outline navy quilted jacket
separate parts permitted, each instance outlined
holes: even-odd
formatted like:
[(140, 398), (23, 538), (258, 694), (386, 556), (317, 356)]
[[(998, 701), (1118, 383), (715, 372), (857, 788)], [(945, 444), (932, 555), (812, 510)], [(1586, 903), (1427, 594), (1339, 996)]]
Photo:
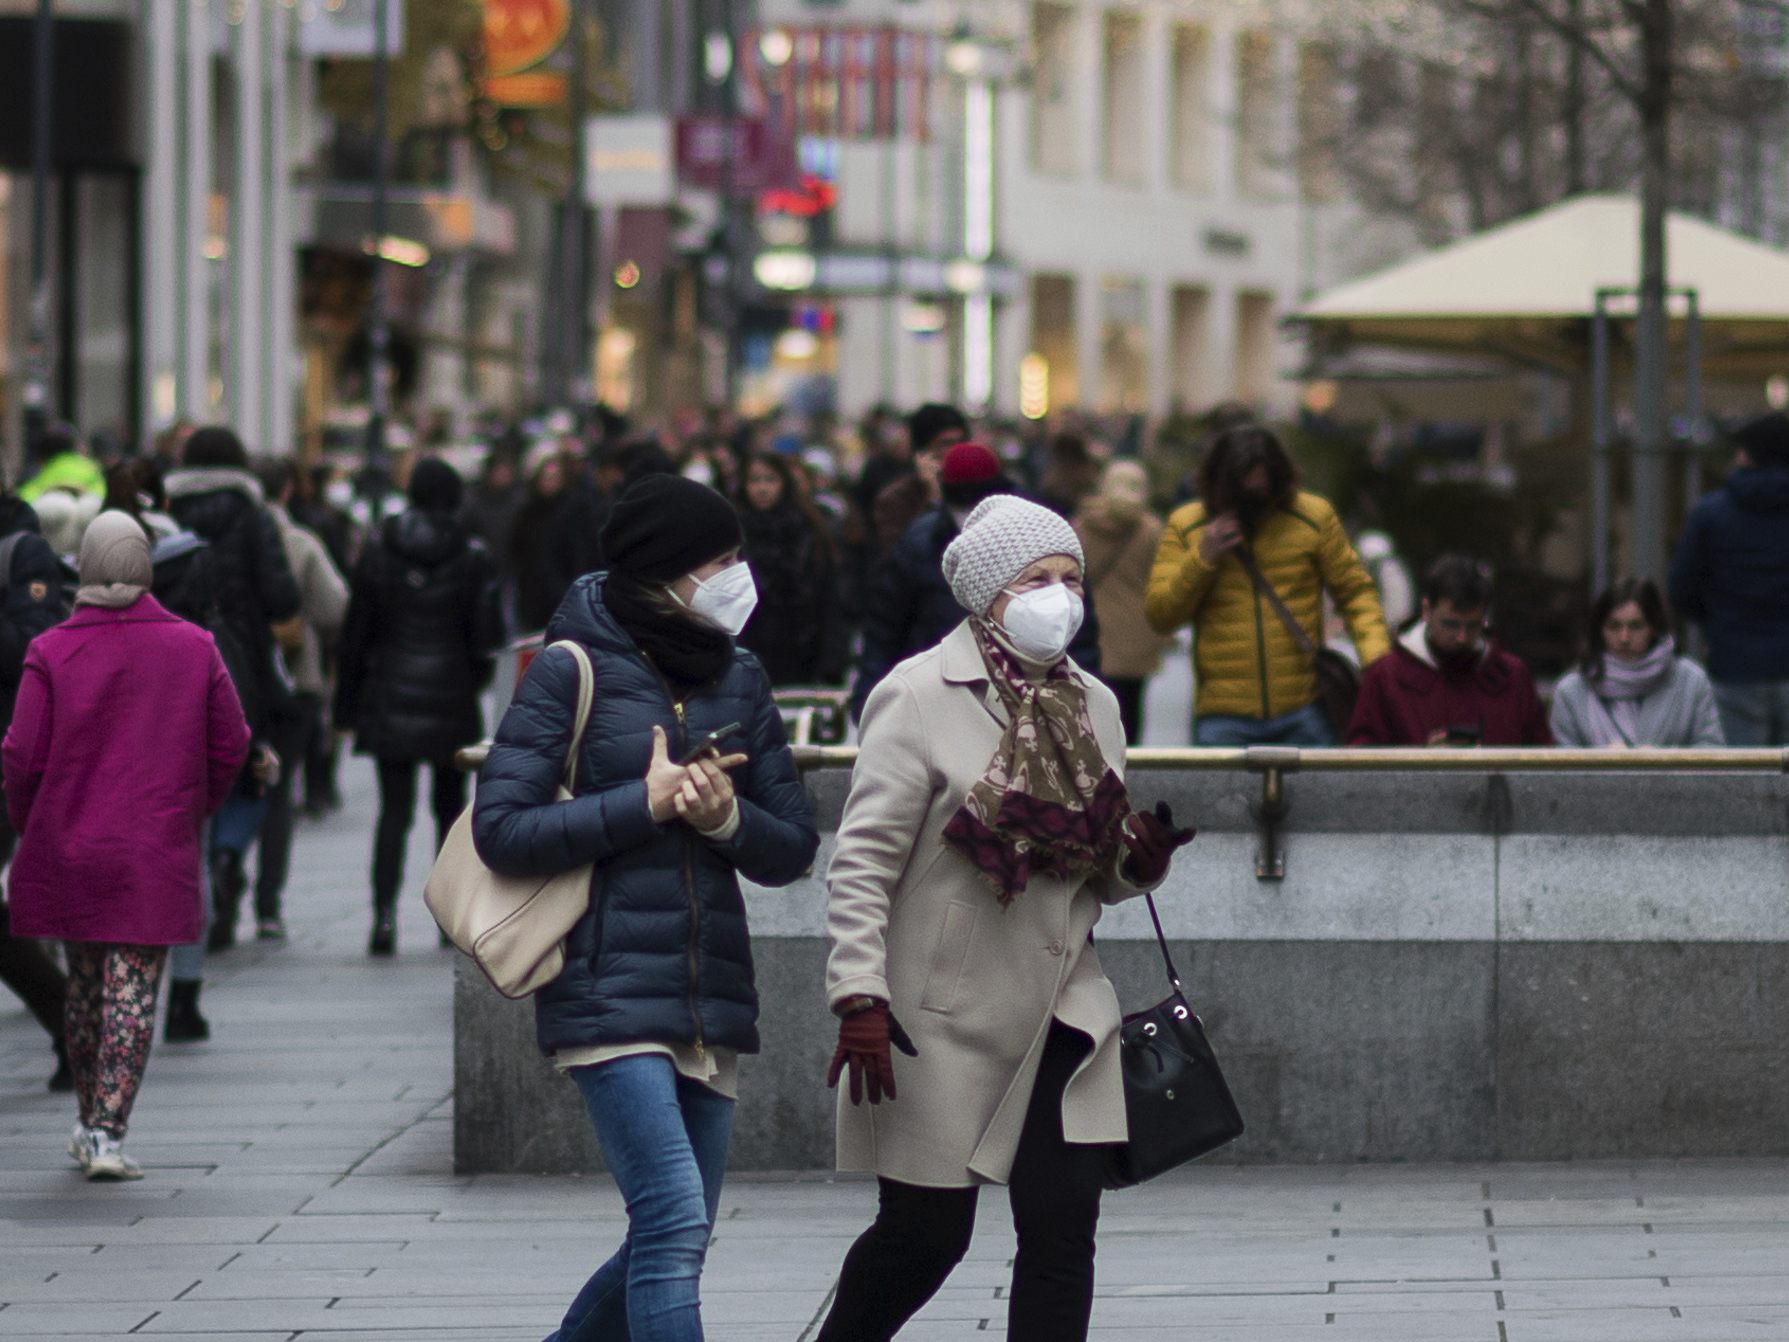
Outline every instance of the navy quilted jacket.
[[(742, 649), (718, 683), (680, 703), (602, 604), (602, 573), (574, 583), (547, 629), (547, 640), (574, 639), (589, 649), (595, 673), (595, 700), (570, 802), (555, 801), (575, 713), (578, 671), (570, 655), (548, 651), (533, 663), (499, 728), (477, 790), (473, 824), (476, 849), (494, 871), (517, 875), (554, 873), (595, 861), (591, 909), (570, 933), (562, 975), (536, 995), (537, 1039), (542, 1050), (643, 1042), (700, 1043), (757, 1052), (757, 999), (740, 874), (762, 885), (783, 886), (804, 873), (815, 855), (819, 840), (763, 667)], [(749, 762), (733, 773), (742, 821), (726, 842), (709, 841), (681, 822), (658, 824), (649, 815), (644, 784), (654, 724), (666, 728), (674, 759), (690, 740), (732, 722), (741, 723)]]

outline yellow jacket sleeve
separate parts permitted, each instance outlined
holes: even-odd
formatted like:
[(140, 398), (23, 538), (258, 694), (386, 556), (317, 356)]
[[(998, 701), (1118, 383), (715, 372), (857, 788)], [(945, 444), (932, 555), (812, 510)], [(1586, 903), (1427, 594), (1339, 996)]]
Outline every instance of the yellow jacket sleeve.
[(1199, 555), (1198, 537), (1205, 524), (1203, 510), (1195, 504), (1172, 514), (1162, 534), (1146, 588), (1144, 607), (1150, 625), (1159, 633), (1168, 634), (1190, 623), (1206, 598), (1217, 575), (1216, 569), (1206, 565)]
[(1376, 587), (1347, 536), (1333, 508), (1323, 519), (1319, 552), (1323, 583), (1331, 594), (1343, 616), (1364, 668), (1390, 653), (1391, 640)]

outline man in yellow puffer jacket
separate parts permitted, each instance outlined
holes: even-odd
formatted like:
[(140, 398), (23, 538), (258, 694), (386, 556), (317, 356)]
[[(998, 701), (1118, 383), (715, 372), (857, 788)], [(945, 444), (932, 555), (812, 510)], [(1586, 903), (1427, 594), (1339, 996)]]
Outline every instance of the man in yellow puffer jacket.
[(1145, 599), (1147, 619), (1162, 634), (1192, 624), (1197, 685), (1195, 741), (1201, 745), (1329, 745), (1334, 740), (1320, 702), (1314, 668), (1268, 601), (1257, 592), (1236, 552), (1246, 551), (1316, 645), (1323, 640), (1323, 593), (1327, 589), (1342, 614), (1364, 667), (1390, 652), (1390, 639), (1375, 586), (1352, 546), (1332, 505), (1317, 495), (1297, 490), (1292, 460), (1270, 430), (1248, 424), (1222, 433), (1210, 446), (1200, 469), (1201, 499), (1171, 513), (1157, 551)]

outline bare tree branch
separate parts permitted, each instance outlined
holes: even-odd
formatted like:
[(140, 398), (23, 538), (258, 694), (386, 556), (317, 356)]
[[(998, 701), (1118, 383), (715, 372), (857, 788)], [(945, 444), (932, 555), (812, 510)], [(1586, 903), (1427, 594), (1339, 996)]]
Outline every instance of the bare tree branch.
[[(1559, 17), (1541, 0), (1508, 0), (1511, 5), (1530, 16), (1561, 38), (1577, 47), (1605, 71), (1617, 89), (1626, 97), (1638, 104), (1643, 91), (1607, 50), (1590, 36), (1586, 28), (1572, 25)], [(1508, 18), (1508, 11), (1490, 0), (1456, 0), (1462, 11), (1489, 22), (1497, 22)]]

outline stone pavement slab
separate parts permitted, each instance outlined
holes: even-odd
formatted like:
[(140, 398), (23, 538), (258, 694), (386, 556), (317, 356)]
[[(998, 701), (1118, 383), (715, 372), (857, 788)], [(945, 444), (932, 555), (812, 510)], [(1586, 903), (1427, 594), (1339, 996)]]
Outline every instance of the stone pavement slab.
[[(537, 1342), (626, 1227), (623, 1205), (607, 1179), (454, 1175), (451, 1156), (451, 953), (440, 951), (418, 895), (432, 835), (417, 827), (396, 961), (368, 960), (365, 874), (375, 802), (369, 769), (349, 762), (347, 809), (299, 831), (285, 945), (248, 944), (214, 960), (203, 1001), (216, 1033), (207, 1045), (157, 1046), (127, 1146), (149, 1171), (140, 1185), (85, 1184), (62, 1151), (73, 1105), (43, 1090), (51, 1059), (38, 1027), (10, 998), (0, 1002), (0, 1342), (152, 1337), (162, 1341)], [(1552, 1165), (1248, 1167), (1209, 1163), (1107, 1199), (1100, 1238), (1094, 1342), (1181, 1338), (1238, 1342), (1713, 1342), (1789, 1338), (1789, 1161), (1697, 1161)], [(703, 1291), (710, 1337), (751, 1342), (811, 1338), (847, 1246), (872, 1215), (873, 1184), (807, 1175), (733, 1177), (726, 1188)], [(1005, 1332), (1004, 1300), (1014, 1246), (1003, 1195), (987, 1191), (970, 1256), (901, 1338), (920, 1342)]]

